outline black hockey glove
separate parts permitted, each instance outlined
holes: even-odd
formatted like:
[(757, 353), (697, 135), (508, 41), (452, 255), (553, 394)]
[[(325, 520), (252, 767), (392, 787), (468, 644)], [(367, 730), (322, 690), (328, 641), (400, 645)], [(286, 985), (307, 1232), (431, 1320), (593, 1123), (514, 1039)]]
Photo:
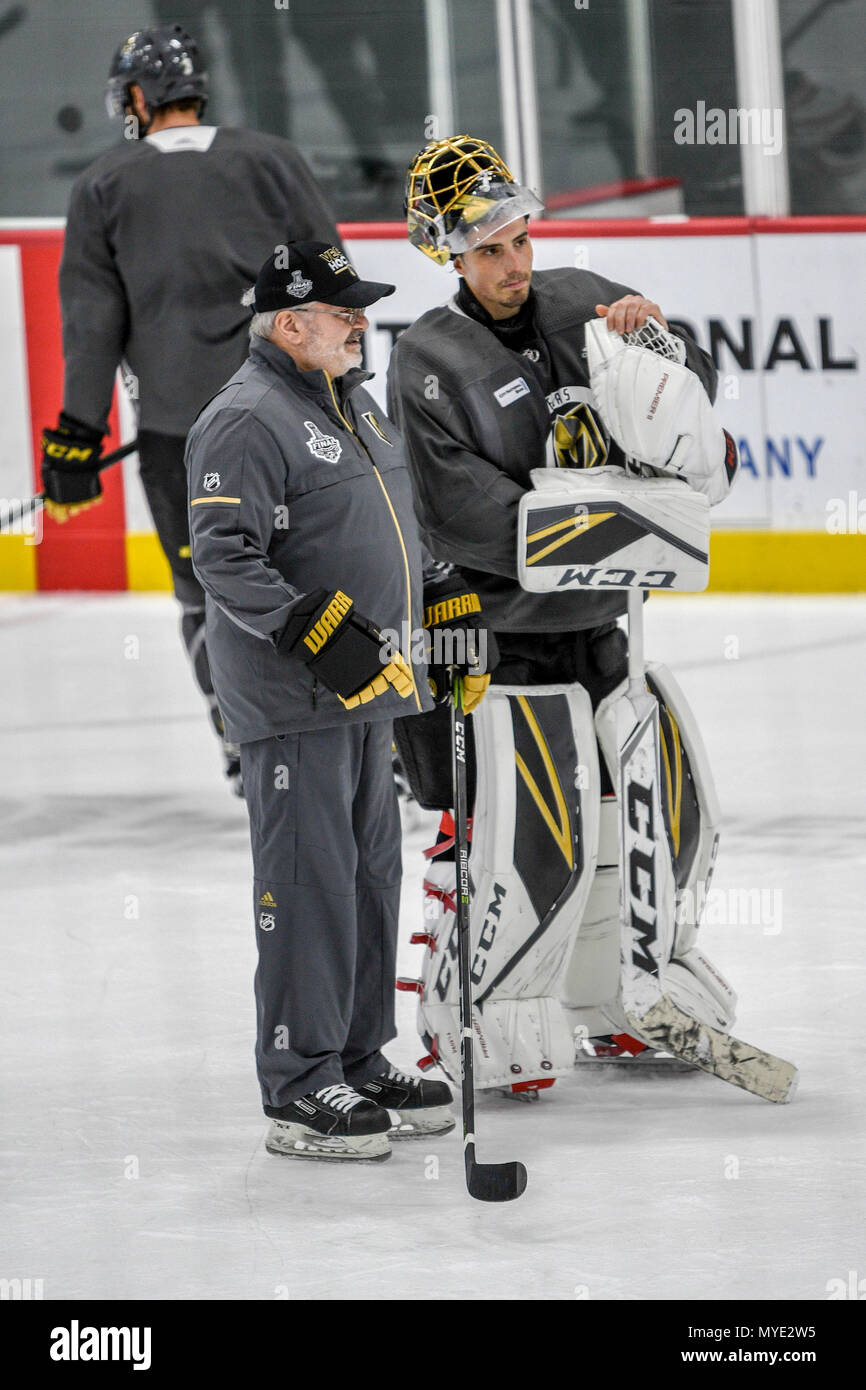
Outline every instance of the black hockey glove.
[(43, 430), (41, 442), (42, 450), (42, 483), (45, 496), (45, 509), (52, 518), (60, 522), (99, 502), (103, 496), (98, 464), (102, 451), (103, 433), (61, 412), (56, 430)]
[(490, 682), (490, 672), (498, 662), (498, 651), (494, 636), (485, 626), (479, 596), (470, 589), (457, 570), (452, 570), (427, 581), (424, 588), (424, 626), (428, 635), (428, 680), (436, 703), (446, 703), (450, 692), (449, 669), (453, 667), (463, 684), (463, 711), (468, 714), (480, 703)]
[(392, 687), (402, 699), (414, 689), (412, 673), (400, 653), (393, 650), (375, 624), (355, 612), (353, 601), (344, 592), (319, 589), (308, 594), (296, 605), (285, 629), (276, 642), (277, 650), (303, 660), (328, 689), (335, 692), (348, 710), (368, 703)]

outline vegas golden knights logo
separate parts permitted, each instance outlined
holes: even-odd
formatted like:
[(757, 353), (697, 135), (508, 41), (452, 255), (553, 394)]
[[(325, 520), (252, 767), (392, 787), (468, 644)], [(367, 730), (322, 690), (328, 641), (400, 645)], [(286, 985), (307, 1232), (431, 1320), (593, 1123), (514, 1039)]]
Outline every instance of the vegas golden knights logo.
[(554, 466), (559, 467), (585, 469), (602, 466), (607, 459), (608, 449), (605, 439), (599, 428), (591, 408), (586, 402), (580, 402), (554, 417), (551, 433)]
[(394, 447), (393, 442), (389, 439), (380, 423), (372, 411), (368, 411), (363, 413), (362, 417), (370, 426), (373, 430), (383, 442), (391, 447)]

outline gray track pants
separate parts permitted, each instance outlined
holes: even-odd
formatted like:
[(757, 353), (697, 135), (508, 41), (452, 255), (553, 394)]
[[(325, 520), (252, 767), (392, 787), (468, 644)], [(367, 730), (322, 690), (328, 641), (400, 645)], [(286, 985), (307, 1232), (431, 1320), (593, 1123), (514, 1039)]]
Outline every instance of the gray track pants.
[(385, 721), (281, 735), (241, 745), (241, 768), (250, 823), (254, 871), (254, 907), (259, 960), (255, 980), (257, 1015), (256, 1061), (264, 1106), (280, 1107), (313, 1090), (343, 1081), (359, 1086), (388, 1066), (379, 1049), (395, 1035), (394, 996), (401, 867), (401, 829), (391, 761), (392, 723)]

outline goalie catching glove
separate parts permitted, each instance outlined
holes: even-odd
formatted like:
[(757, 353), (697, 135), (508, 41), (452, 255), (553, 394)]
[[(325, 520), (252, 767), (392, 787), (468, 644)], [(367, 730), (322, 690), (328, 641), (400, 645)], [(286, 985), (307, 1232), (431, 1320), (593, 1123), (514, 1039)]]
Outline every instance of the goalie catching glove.
[(41, 468), (46, 510), (53, 519), (61, 523), (100, 501), (103, 493), (98, 464), (102, 449), (103, 433), (61, 412), (56, 430), (43, 430), (41, 441), (42, 453)]
[(594, 401), (613, 438), (628, 456), (661, 472), (681, 478), (715, 504), (726, 497), (735, 478), (738, 466), (737, 446), (718, 421), (700, 380), (684, 363), (683, 342), (650, 318), (642, 328), (623, 335), (610, 331), (602, 319), (586, 324), (587, 361)]
[(348, 710), (367, 704), (392, 687), (402, 699), (408, 697), (414, 688), (411, 670), (399, 652), (394, 650), (374, 623), (356, 612), (351, 598), (343, 592), (318, 589), (307, 595), (297, 604), (287, 625), (276, 644), (278, 649), (304, 661), (327, 688), (335, 693)]
[(427, 637), (428, 682), (437, 705), (446, 703), (450, 694), (449, 670), (453, 669), (462, 682), (462, 707), (465, 714), (471, 713), (483, 699), (490, 682), (490, 671), (499, 659), (494, 637), (484, 626), (480, 598), (469, 588), (458, 571), (448, 567), (427, 582), (424, 588), (424, 626)]

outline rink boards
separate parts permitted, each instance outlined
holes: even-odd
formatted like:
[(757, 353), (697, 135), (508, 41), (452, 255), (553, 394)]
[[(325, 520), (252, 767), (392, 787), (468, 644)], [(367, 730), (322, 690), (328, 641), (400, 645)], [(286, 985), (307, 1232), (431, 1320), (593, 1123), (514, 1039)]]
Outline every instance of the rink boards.
[[(862, 377), (866, 334), (856, 295), (866, 265), (866, 218), (652, 220), (549, 222), (534, 225), (536, 268), (572, 265), (605, 275), (655, 299), (669, 318), (685, 325), (716, 360), (719, 371), (718, 413), (741, 447), (741, 478), (730, 498), (713, 512), (710, 588), (717, 590), (848, 591), (866, 588), (866, 488), (863, 483), (866, 406)], [(0, 506), (36, 491), (39, 432), (56, 418), (62, 395), (62, 362), (57, 277), (64, 227), (58, 222), (0, 224), (0, 309), (5, 330), (0, 337)], [(168, 569), (156, 543), (133, 456), (107, 474), (104, 504), (61, 529), (46, 519), (35, 532), (0, 535), (0, 589), (168, 589)], [(366, 365), (377, 374), (370, 387), (382, 404), (390, 348), (403, 328), (454, 292), (456, 279), (412, 250), (401, 224), (350, 224), (340, 230), (361, 275), (397, 284), (396, 294), (370, 308)], [(132, 412), (122, 393), (112, 415), (113, 443), (135, 433)]]

